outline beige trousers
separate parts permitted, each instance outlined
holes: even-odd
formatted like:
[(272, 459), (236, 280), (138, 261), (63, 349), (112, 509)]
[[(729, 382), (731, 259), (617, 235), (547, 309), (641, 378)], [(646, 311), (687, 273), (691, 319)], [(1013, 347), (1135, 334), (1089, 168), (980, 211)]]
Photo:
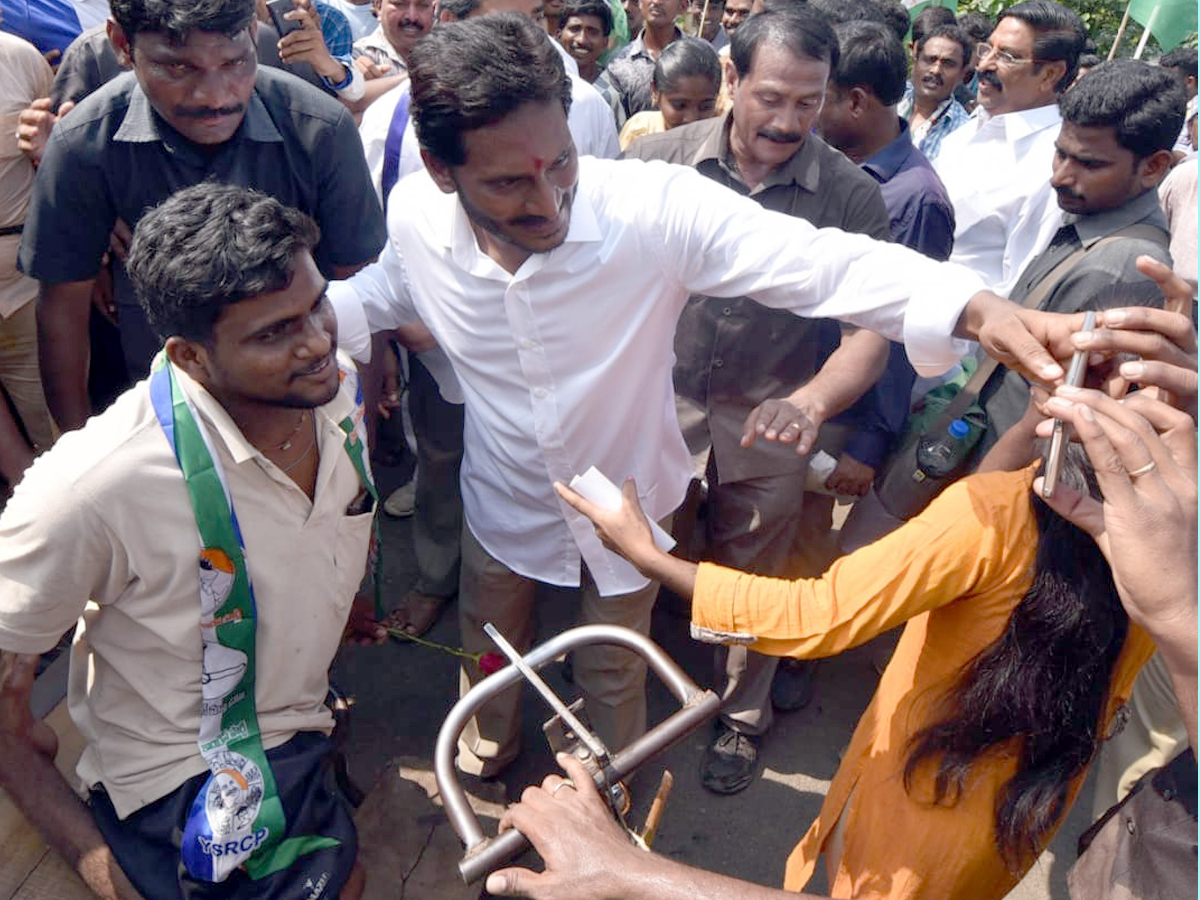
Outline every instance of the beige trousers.
[[(490, 620), (521, 653), (531, 649), (535, 636), (534, 600), (538, 582), (515, 574), (485, 550), (465, 525), (462, 534), (462, 560), (458, 603), (462, 645), (469, 652), (495, 652), (496, 648), (481, 628)], [(588, 722), (609, 749), (615, 751), (646, 732), (646, 663), (636, 654), (621, 648), (593, 645), (572, 652), (575, 684), (583, 694)], [(459, 740), (457, 762), (460, 771), (485, 778), (497, 774), (520, 753), (520, 686), (516, 686), (493, 699), (465, 728)], [(581, 624), (616, 624), (649, 635), (652, 609), (660, 587), (656, 581), (634, 593), (602, 599), (585, 565), (579, 590)], [(474, 664), (460, 668), (460, 696), (484, 676)], [(670, 516), (662, 524), (669, 532)]]

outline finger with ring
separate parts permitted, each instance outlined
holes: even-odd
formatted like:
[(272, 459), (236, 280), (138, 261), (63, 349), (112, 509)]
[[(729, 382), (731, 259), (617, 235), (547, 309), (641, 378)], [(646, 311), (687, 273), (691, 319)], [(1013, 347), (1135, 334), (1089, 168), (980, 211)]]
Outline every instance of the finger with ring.
[(551, 796), (556, 796), (559, 791), (564, 788), (569, 788), (573, 790), (575, 789), (574, 782), (570, 779), (565, 779), (551, 789)]
[(1129, 471), (1128, 475), (1132, 478), (1147, 474), (1156, 468), (1156, 464), (1153, 460), (1135, 470)]

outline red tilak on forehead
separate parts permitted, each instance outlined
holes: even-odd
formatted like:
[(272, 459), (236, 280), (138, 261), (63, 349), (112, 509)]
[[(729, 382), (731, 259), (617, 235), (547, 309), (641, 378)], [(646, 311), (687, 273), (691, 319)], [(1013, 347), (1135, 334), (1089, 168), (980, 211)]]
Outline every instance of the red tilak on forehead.
[(536, 171), (541, 172), (545, 167), (546, 163), (542, 158), (536, 157), (533, 160)]

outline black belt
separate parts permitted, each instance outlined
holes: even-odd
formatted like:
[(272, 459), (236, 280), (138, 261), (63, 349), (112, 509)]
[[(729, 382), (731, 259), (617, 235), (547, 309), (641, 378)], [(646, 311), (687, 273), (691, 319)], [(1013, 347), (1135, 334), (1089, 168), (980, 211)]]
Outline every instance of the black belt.
[(23, 229), (23, 224), (20, 224), (11, 226), (0, 227), (0, 237), (7, 236), (18, 235), (22, 233)]

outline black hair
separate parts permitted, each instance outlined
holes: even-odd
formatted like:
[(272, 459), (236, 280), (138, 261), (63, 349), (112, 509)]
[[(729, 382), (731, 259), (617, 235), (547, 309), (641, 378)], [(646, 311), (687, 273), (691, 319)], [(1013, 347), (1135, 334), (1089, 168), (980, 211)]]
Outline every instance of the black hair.
[(870, 90), (884, 106), (892, 106), (898, 103), (904, 95), (907, 71), (907, 58), (902, 44), (889, 28), (874, 22), (857, 21), (840, 24), (835, 29), (839, 45), (839, 62), (829, 78), (842, 91), (858, 86)]
[(653, 76), (653, 88), (660, 94), (674, 89), (680, 79), (692, 76), (706, 77), (713, 86), (714, 95), (719, 91), (721, 83), (720, 62), (716, 51), (708, 41), (699, 38), (686, 36), (670, 43), (661, 53), (654, 67)]
[(832, 72), (836, 67), (839, 57), (837, 39), (831, 27), (823, 17), (810, 8), (811, 3), (784, 10), (770, 11), (751, 16), (732, 35), (730, 41), (730, 55), (739, 78), (745, 78), (751, 70), (756, 49), (763, 45), (775, 45), (785, 49), (797, 58), (827, 62)]
[(1082, 53), (1078, 62), (1078, 68), (1081, 73), (1084, 69), (1091, 70), (1098, 66), (1103, 62), (1102, 58), (1094, 53)]
[(924, 35), (922, 40), (917, 42), (916, 51), (918, 55), (922, 52), (928, 41), (934, 38), (945, 38), (959, 44), (963, 55), (962, 64), (965, 69), (971, 62), (973, 58), (975, 42), (967, 31), (958, 24), (951, 25), (940, 25), (933, 28)]
[(975, 43), (986, 41), (994, 28), (994, 24), (986, 15), (972, 10), (959, 16), (956, 24), (967, 32)]
[[(962, 795), (975, 762), (987, 754), (1017, 752), (1017, 770), (996, 797), (994, 823), (998, 851), (1014, 873), (1037, 855), (1065, 812), (1070, 785), (1091, 762), (1102, 736), (1098, 732), (1107, 699), (1113, 668), (1126, 640), (1129, 619), (1119, 599), (1110, 567), (1092, 537), (1054, 513), (1038, 498), (1031, 498), (1039, 536), (1032, 585), (1015, 608), (1001, 636), (966, 665), (948, 700), (947, 717), (911, 737), (903, 782), (910, 793), (922, 764), (938, 759), (933, 786), (933, 803), (953, 805)], [(1142, 278), (1105, 285), (1088, 299), (1087, 309), (1102, 310), (1131, 305), (1163, 308), (1163, 293), (1151, 280)], [(1098, 500), (1102, 496), (1091, 462), (1078, 444), (1068, 444), (1059, 481)], [(1043, 460), (1049, 441), (1038, 442)]]
[(862, 20), (886, 23), (882, 8), (875, 0), (809, 0), (800, 4), (818, 14), (832, 27), (845, 22)]
[[(1089, 765), (1099, 741), (1098, 731), (1107, 698), (1113, 667), (1126, 639), (1129, 620), (1120, 602), (1109, 566), (1094, 539), (1032, 498), (1039, 537), (1032, 585), (1011, 614), (1002, 634), (968, 663), (946, 702), (945, 718), (910, 738), (903, 782), (910, 793), (927, 763), (933, 765), (932, 798), (935, 805), (954, 805), (968, 791), (973, 765), (987, 755), (1016, 754), (1016, 772), (997, 793), (993, 814), (997, 849), (1010, 870), (1017, 872), (1036, 857), (1066, 810), (1071, 784)], [(1063, 461), (1062, 483), (1098, 497), (1098, 485), (1081, 449), (1072, 445)]]
[(194, 31), (209, 32), (232, 37), (249, 28), (256, 16), (255, 0), (111, 0), (110, 9), (112, 17), (120, 27), (132, 48), (139, 33), (162, 33), (175, 45), (182, 45)]
[(1172, 74), (1156, 66), (1132, 58), (1102, 62), (1061, 96), (1059, 106), (1063, 120), (1079, 126), (1115, 128), (1117, 142), (1140, 159), (1173, 147), (1184, 121), (1185, 94)]
[(607, 37), (612, 33), (614, 25), (611, 7), (603, 0), (570, 0), (563, 9), (562, 20), (564, 24), (569, 17), (576, 16), (593, 16), (600, 20), (603, 34)]
[(440, 0), (437, 4), (439, 19), (442, 13), (447, 13), (455, 20), (464, 20), (482, 5), (482, 0)]
[(415, 44), (409, 58), (413, 124), (421, 146), (448, 166), (460, 166), (466, 161), (463, 134), (497, 123), (526, 103), (560, 103), (565, 113), (570, 110), (571, 84), (560, 56), (543, 31), (526, 16), (508, 13), (442, 24)]
[(805, 6), (811, 6), (809, 0), (762, 0), (761, 7), (761, 12), (769, 12), (786, 11)]
[(312, 251), (320, 240), (319, 228), (311, 218), (263, 193), (242, 187), (207, 181), (179, 191), (143, 216), (136, 227), (125, 267), (150, 324), (161, 337), (179, 336), (198, 342), (210, 343), (213, 327), (225, 307), (242, 300), (286, 288), (292, 278), (295, 255)]
[(1198, 56), (1197, 49), (1192, 47), (1179, 47), (1161, 56), (1158, 64), (1163, 68), (1180, 69), (1187, 75), (1197, 78), (1198, 66)]
[(899, 41), (903, 42), (907, 36), (912, 24), (907, 10), (899, 0), (875, 0), (875, 4), (880, 14), (882, 24), (886, 25), (896, 36)]
[(1012, 17), (1024, 22), (1034, 30), (1033, 57), (1038, 65), (1061, 61), (1067, 65), (1064, 74), (1055, 85), (1055, 91), (1061, 93), (1074, 81), (1078, 66), (1078, 61), (1083, 51), (1088, 35), (1084, 23), (1075, 12), (1052, 0), (1025, 0), (1001, 11), (999, 21)]
[(930, 31), (939, 26), (956, 24), (956, 15), (951, 9), (941, 6), (926, 6), (912, 21), (911, 30), (912, 40), (919, 45), (923, 44), (924, 40)]

